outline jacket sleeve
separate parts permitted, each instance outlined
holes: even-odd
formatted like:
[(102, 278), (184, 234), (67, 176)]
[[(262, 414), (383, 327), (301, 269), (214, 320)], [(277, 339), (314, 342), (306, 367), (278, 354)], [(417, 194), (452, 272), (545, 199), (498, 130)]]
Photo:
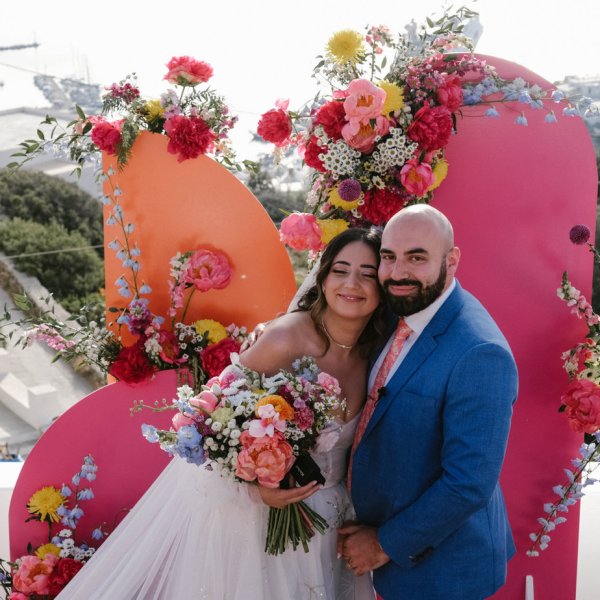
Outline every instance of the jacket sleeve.
[(488, 504), (497, 484), (504, 457), (512, 413), (512, 405), (517, 395), (518, 382), (516, 366), (512, 355), (502, 346), (486, 343), (474, 347), (464, 354), (456, 364), (449, 379), (442, 414), (443, 441), (441, 455), (441, 475), (416, 501), (396, 514), (378, 529), (378, 539), (383, 549), (400, 568), (410, 568), (430, 553), (448, 536), (463, 525), (471, 515)]

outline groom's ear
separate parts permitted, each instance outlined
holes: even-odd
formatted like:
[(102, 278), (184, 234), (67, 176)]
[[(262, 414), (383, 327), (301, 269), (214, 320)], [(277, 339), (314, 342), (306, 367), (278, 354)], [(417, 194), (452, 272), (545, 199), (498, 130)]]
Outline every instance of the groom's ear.
[(459, 249), (456, 245), (447, 253), (446, 257), (447, 269), (450, 274), (454, 275), (459, 263), (461, 254)]

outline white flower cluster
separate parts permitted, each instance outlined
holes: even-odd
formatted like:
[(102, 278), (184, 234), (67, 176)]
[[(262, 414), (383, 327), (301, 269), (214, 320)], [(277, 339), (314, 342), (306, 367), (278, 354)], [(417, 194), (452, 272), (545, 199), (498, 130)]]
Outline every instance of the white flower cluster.
[(327, 153), (320, 153), (318, 156), (323, 163), (325, 169), (335, 177), (349, 176), (354, 174), (360, 164), (360, 160), (361, 152), (350, 147), (345, 141), (341, 140), (334, 141), (329, 139), (323, 130), (320, 126), (315, 128), (314, 133), (318, 140), (321, 146), (327, 146)]
[(390, 128), (389, 135), (384, 142), (379, 143), (368, 162), (368, 168), (372, 171), (381, 174), (387, 173), (394, 168), (404, 165), (414, 154), (418, 147), (418, 143), (409, 141), (404, 134), (402, 128)]

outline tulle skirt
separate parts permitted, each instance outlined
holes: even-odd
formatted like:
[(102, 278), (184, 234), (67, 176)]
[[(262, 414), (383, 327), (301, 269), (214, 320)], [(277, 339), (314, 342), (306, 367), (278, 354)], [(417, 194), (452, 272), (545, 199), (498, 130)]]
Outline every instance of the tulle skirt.
[(195, 600), (371, 600), (375, 597), (369, 575), (356, 578), (336, 556), (336, 527), (352, 515), (346, 489), (340, 484), (319, 490), (307, 502), (329, 522), (329, 530), (323, 535), (317, 533), (310, 542), (310, 551), (288, 549), (280, 556), (269, 556), (264, 551), (268, 510), (249, 485), (232, 482), (218, 474), (174, 458), (132, 510), (79, 573), (58, 597), (62, 600), (168, 600), (188, 598)]

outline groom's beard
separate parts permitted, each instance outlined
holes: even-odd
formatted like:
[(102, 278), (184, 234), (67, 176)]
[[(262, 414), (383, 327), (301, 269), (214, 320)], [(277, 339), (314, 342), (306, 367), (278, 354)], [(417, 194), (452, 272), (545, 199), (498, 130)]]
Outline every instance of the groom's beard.
[[(447, 267), (444, 259), (442, 264), (438, 278), (434, 283), (428, 286), (424, 286), (420, 281), (406, 279), (398, 280), (387, 279), (383, 282), (383, 286), (387, 300), (393, 312), (399, 316), (408, 316), (421, 311), (434, 302), (443, 292), (446, 281)], [(390, 285), (410, 285), (418, 288), (412, 295), (404, 296), (397, 296), (391, 293), (389, 289)]]

